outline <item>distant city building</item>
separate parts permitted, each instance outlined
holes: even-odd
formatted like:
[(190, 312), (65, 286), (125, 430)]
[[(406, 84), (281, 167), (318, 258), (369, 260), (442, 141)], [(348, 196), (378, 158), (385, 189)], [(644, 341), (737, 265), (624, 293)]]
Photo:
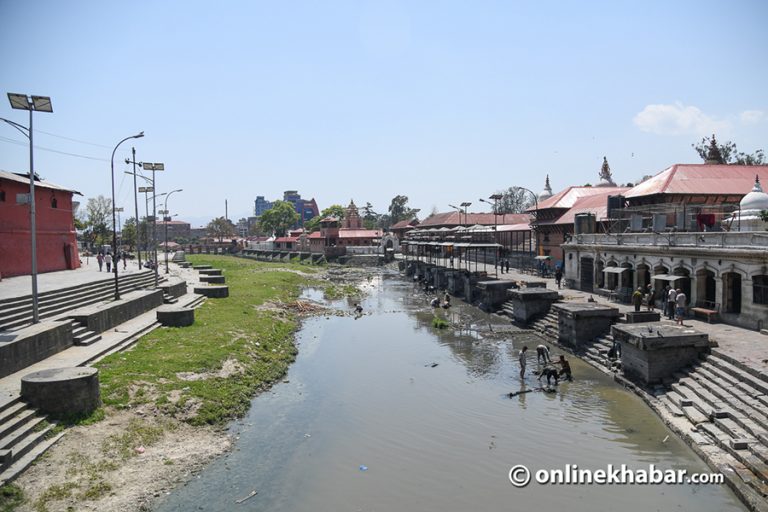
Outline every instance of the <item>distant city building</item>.
[(304, 199), (299, 195), (298, 191), (292, 190), (284, 192), (283, 200), (293, 204), (297, 213), (299, 213), (300, 217), (298, 224), (299, 226), (303, 226), (305, 222), (319, 215), (319, 210), (314, 198), (309, 200)]
[(245, 218), (241, 218), (236, 225), (236, 231), (239, 236), (244, 238), (248, 236), (249, 229), (248, 220)]
[(269, 201), (265, 200), (264, 196), (257, 196), (254, 207), (254, 216), (259, 217), (266, 211), (270, 209), (273, 205), (273, 203)]
[(167, 225), (167, 232), (168, 240), (175, 242), (180, 239), (188, 240), (191, 236), (191, 226), (188, 222), (180, 221), (159, 221), (156, 223), (158, 240), (164, 239), (165, 235), (166, 223)]

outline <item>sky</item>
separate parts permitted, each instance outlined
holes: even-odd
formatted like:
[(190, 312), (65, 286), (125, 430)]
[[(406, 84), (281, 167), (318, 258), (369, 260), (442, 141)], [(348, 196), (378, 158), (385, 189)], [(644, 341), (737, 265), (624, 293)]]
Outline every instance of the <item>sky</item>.
[[(137, 161), (164, 162), (166, 170), (157, 174), (157, 192), (183, 189), (168, 199), (168, 210), (197, 227), (226, 212), (232, 221), (252, 214), (256, 195), (279, 200), (285, 190), (297, 190), (306, 198), (315, 198), (319, 206), (371, 203), (377, 212), (385, 213), (392, 198), (402, 193), (423, 217), (433, 210), (450, 211), (449, 204), (472, 202), (469, 212), (489, 211), (477, 199), (514, 185), (541, 191), (547, 173), (554, 190), (596, 181), (605, 155), (618, 183), (632, 182), (676, 163), (700, 163), (691, 145), (707, 134), (736, 142), (740, 151), (768, 150), (768, 29), (768, 1), (708, 1), (397, 1), (135, 1), (131, 2), (0, 0), (0, 91), (51, 96), (54, 112), (34, 114), (35, 170), (45, 179), (83, 193), (81, 200), (111, 194), (111, 154), (118, 141), (144, 130), (146, 137), (125, 142), (114, 153), (116, 205), (134, 215), (134, 187), (125, 160), (135, 146)], [(0, 170), (29, 172), (28, 140), (10, 126), (0, 122)], [(0, 97), (0, 117), (27, 125), (29, 116)]]

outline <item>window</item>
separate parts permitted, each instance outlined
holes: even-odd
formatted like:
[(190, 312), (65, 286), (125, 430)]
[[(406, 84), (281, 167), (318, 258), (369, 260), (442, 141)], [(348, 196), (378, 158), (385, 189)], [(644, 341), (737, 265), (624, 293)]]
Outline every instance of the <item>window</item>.
[(753, 283), (753, 303), (758, 304), (768, 305), (768, 275), (758, 275), (752, 277)]
[(6, 200), (6, 195), (4, 190), (0, 190), (0, 202), (5, 202)]

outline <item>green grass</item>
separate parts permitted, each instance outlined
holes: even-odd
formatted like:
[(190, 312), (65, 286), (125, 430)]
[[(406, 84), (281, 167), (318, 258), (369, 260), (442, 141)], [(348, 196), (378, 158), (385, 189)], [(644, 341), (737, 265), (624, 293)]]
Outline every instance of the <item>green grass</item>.
[(433, 328), (440, 329), (444, 329), (450, 326), (449, 322), (443, 319), (436, 316), (432, 318), (432, 324)]
[(13, 484), (8, 484), (0, 487), (0, 512), (11, 512), (14, 510), (25, 501), (23, 491), (17, 486)]
[[(302, 264), (260, 262), (228, 256), (195, 255), (188, 258), (194, 264), (209, 264), (224, 271), (230, 297), (223, 299), (210, 299), (195, 312), (195, 323), (190, 327), (157, 329), (142, 338), (132, 350), (111, 355), (96, 365), (100, 371), (101, 393), (104, 404), (120, 408), (152, 402), (170, 415), (182, 417), (191, 424), (220, 424), (245, 414), (254, 395), (284, 374), (288, 366), (295, 358), (297, 351), (293, 343), (293, 334), (298, 325), (294, 315), (257, 308), (267, 301), (294, 301), (304, 285), (318, 283), (296, 272), (310, 273), (317, 270)], [(235, 360), (243, 371), (225, 378), (213, 376), (228, 359)], [(207, 374), (202, 380), (183, 380), (179, 373)], [(175, 402), (170, 398), (173, 391), (182, 397)], [(196, 413), (188, 415), (192, 404)]]
[(356, 297), (361, 296), (361, 291), (357, 286), (350, 284), (338, 285), (328, 284), (324, 286), (324, 297), (329, 300), (335, 300), (348, 297)]

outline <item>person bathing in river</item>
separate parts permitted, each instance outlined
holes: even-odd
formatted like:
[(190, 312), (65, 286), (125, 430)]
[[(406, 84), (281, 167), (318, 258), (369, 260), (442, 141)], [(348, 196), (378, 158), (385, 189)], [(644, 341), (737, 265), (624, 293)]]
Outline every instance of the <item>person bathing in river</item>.
[(440, 301), (438, 297), (434, 297), (431, 301), (430, 304), (432, 308), (438, 308), (440, 305)]
[(362, 315), (363, 310), (362, 306), (359, 304), (355, 304), (354, 310), (356, 314), (360, 315), (361, 313)]
[(521, 380), (524, 380), (527, 360), (527, 356), (526, 353), (528, 349), (527, 345), (523, 347), (520, 351), (518, 356), (520, 365), (520, 374)]
[(559, 378), (558, 371), (554, 368), (546, 366), (539, 375), (538, 380), (541, 381), (542, 377), (546, 377), (547, 381), (547, 386), (550, 387), (551, 385), (551, 379), (554, 378), (555, 386), (557, 386), (559, 382)]
[(541, 364), (542, 360), (546, 363), (551, 362), (550, 352), (547, 346), (541, 344), (536, 347), (537, 355), (537, 363)]
[(571, 381), (573, 380), (570, 364), (569, 363), (565, 356), (561, 354), (558, 361), (554, 363), (562, 366), (559, 372), (559, 376), (561, 377), (565, 375), (566, 380)]

